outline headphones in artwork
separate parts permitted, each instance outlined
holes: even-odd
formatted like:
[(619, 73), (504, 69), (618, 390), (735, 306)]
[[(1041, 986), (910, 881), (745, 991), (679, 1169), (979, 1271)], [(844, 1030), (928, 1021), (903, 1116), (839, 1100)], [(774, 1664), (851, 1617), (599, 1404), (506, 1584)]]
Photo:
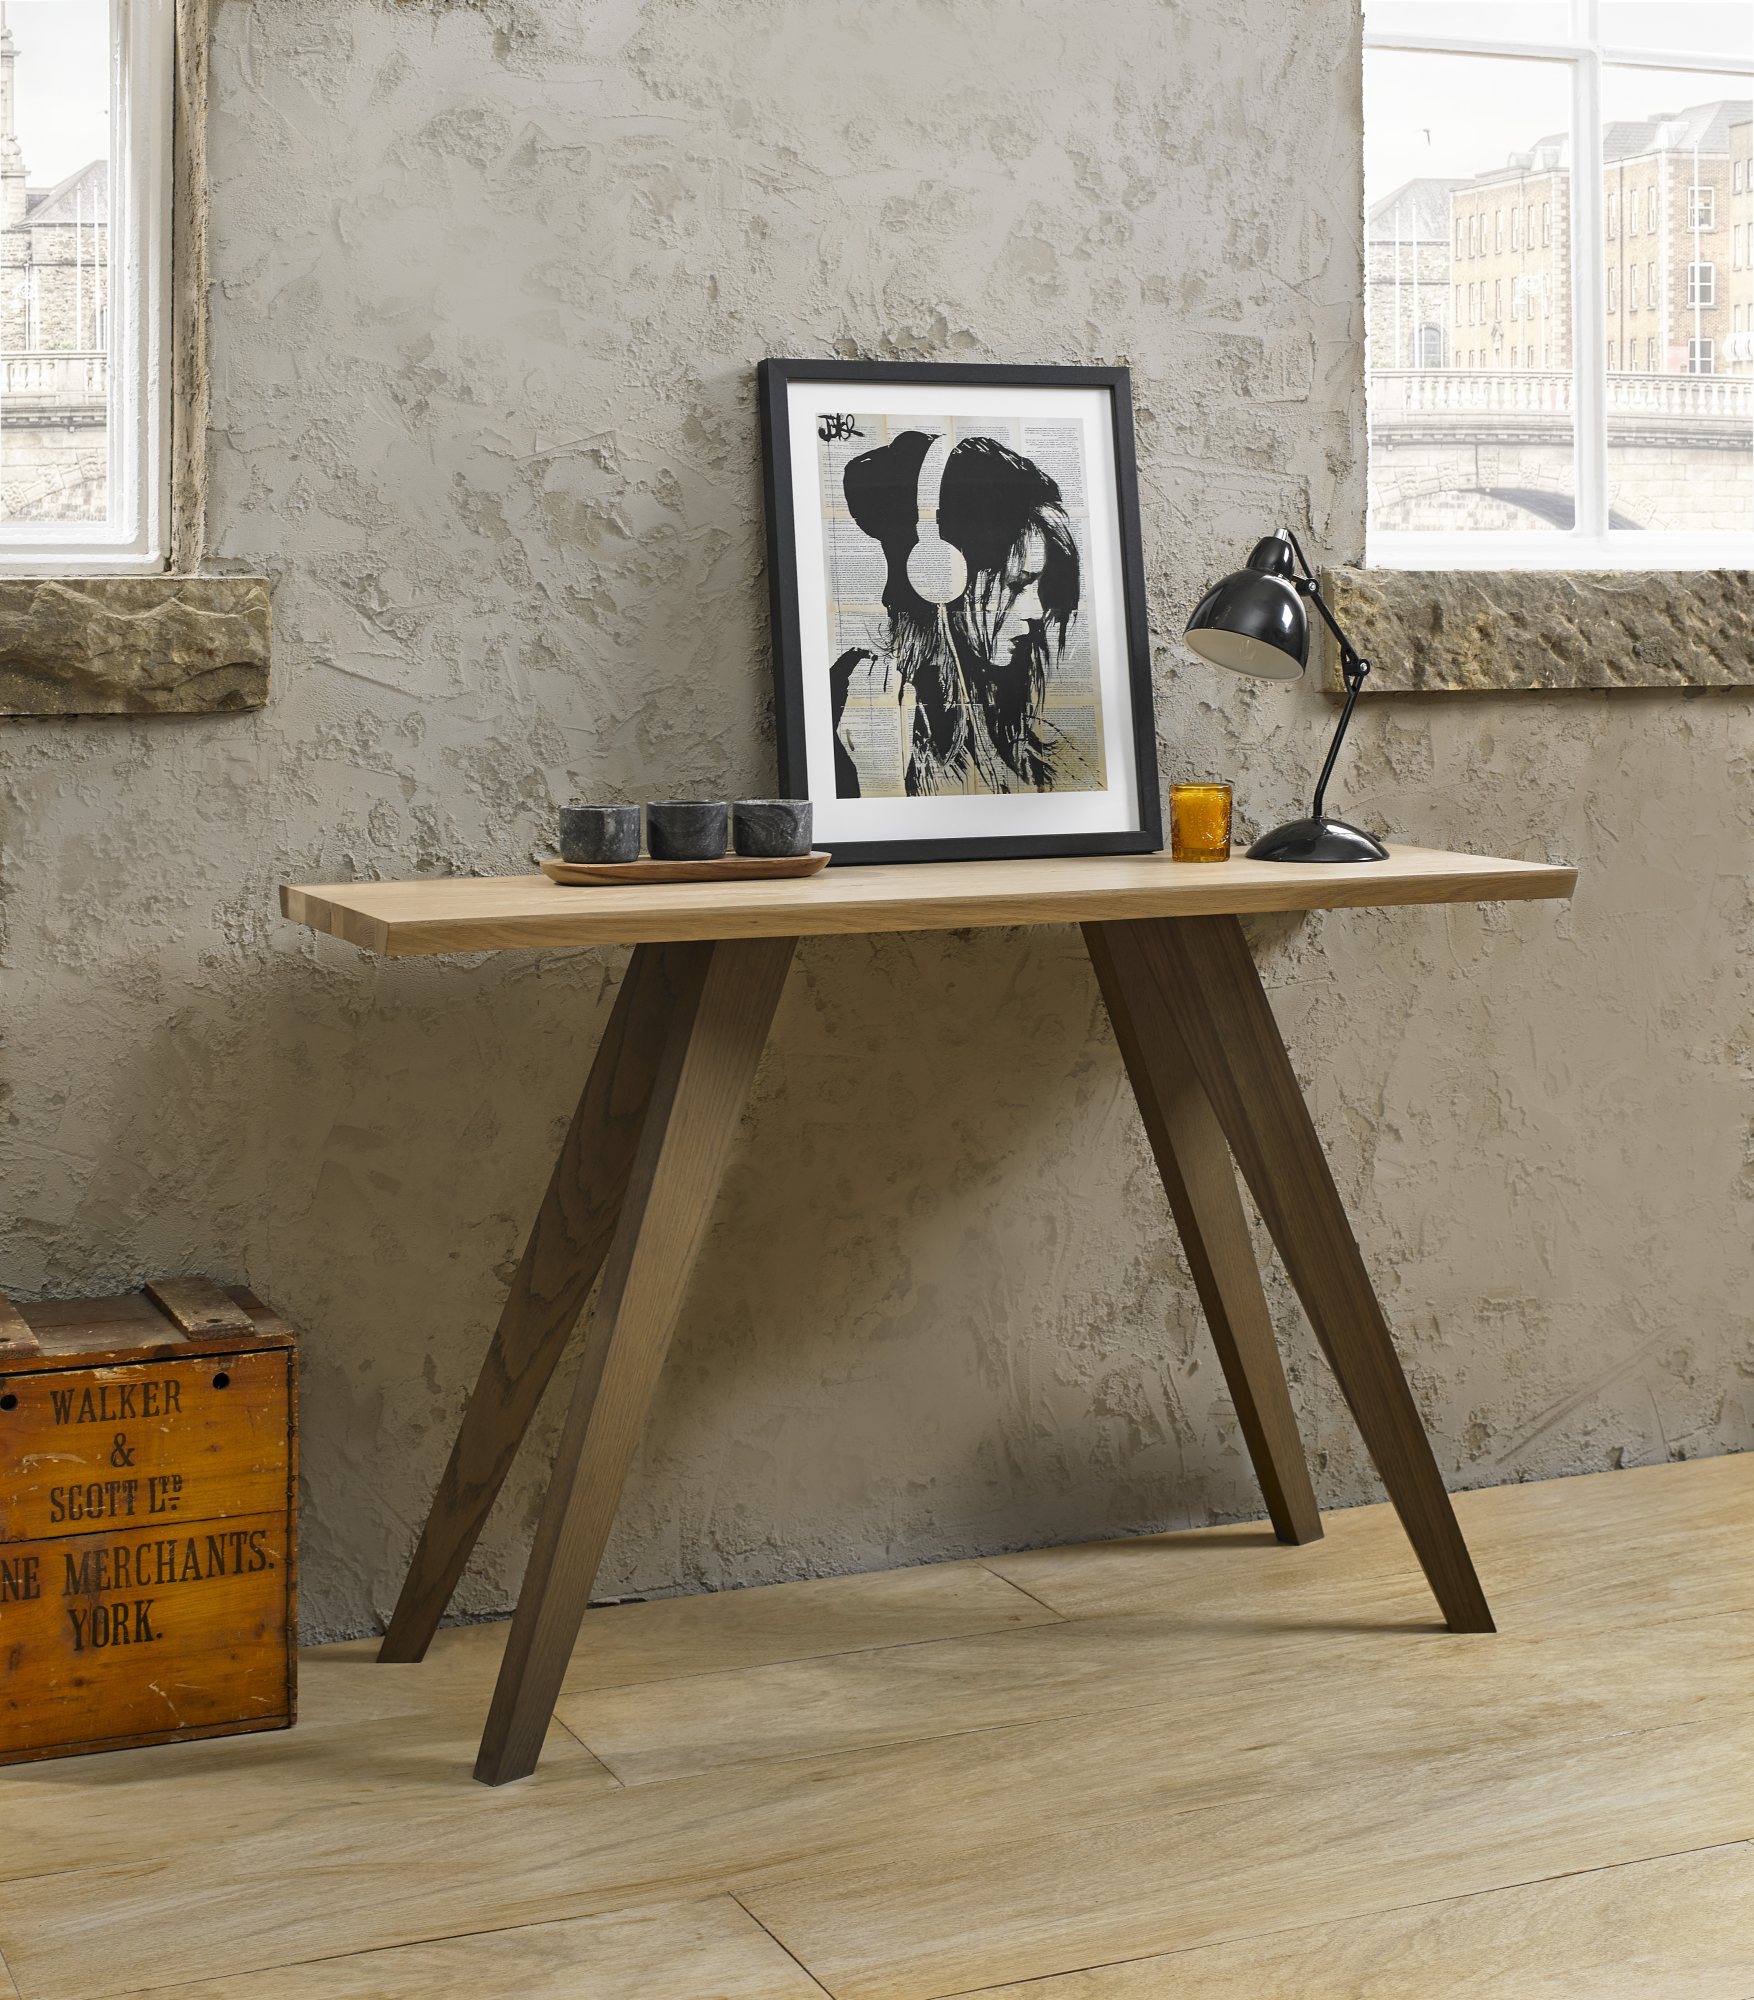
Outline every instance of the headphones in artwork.
[(954, 603), (965, 591), (968, 579), (966, 560), (961, 552), (942, 538), (938, 524), (943, 478), (952, 447), (948, 437), (934, 437), (920, 466), (917, 489), (917, 543), (906, 559), (907, 582), (924, 602), (944, 607)]

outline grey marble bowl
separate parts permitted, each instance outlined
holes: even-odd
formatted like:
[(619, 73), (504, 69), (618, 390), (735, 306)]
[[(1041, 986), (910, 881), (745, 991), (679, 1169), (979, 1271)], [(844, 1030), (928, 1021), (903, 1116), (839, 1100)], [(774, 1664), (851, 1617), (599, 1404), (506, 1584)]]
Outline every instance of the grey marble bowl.
[(724, 857), (727, 845), (727, 805), (724, 801), (666, 800), (648, 802), (646, 809), (646, 830), (648, 850), (653, 859), (678, 861), (709, 860)]
[(638, 859), (640, 851), (640, 814), (638, 806), (622, 804), (568, 804), (559, 809), (559, 851), (562, 861), (581, 864), (624, 863)]
[(811, 852), (812, 830), (812, 806), (809, 800), (738, 800), (733, 809), (733, 833), (735, 853), (747, 857), (801, 857)]

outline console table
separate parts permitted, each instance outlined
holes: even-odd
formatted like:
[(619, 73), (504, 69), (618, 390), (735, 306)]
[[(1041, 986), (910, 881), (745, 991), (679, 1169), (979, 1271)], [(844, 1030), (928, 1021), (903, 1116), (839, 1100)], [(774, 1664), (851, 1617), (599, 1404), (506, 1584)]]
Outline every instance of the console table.
[(495, 1786), (534, 1770), (670, 1338), (707, 1213), (798, 939), (827, 934), (1080, 923), (1276, 1534), (1288, 1543), (1318, 1539), (1322, 1530), (1231, 1162), (1241, 1169), (1450, 1629), (1489, 1633), (1493, 1620), (1238, 920), (1238, 913), (1567, 897), (1576, 880), (1570, 868), (1403, 847), (1377, 865), (1179, 864), (1160, 856), (873, 866), (790, 880), (565, 889), (539, 875), (282, 888), (285, 916), (384, 956), (631, 944), (635, 947), (383, 1642), (381, 1660), (423, 1657), (560, 1356), (595, 1286), (582, 1360), (474, 1773)]

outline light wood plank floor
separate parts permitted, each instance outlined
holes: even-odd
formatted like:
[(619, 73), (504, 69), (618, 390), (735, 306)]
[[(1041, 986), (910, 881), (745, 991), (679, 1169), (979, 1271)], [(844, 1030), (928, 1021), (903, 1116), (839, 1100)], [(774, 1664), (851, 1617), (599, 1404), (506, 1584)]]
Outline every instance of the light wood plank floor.
[(179, 2000), (909, 2000), (1754, 2000), (1754, 1455), (1465, 1494), (1457, 1504), (1503, 1630), (1496, 1638), (1445, 1634), (1388, 1509), (1331, 1514), (1324, 1543), (1282, 1549), (1263, 1528), (1221, 1529), (592, 1612), (535, 1779), (491, 1792), (468, 1775), (505, 1628), (445, 1631), (423, 1666), (377, 1667), (367, 1644), (307, 1652), (295, 1731), (0, 1771), (0, 2000), (81, 2000), (148, 1992)]

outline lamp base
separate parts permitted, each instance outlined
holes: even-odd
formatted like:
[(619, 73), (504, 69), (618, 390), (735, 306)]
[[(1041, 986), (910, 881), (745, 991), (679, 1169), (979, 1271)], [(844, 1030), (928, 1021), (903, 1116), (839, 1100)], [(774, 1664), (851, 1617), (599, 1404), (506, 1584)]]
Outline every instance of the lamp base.
[(1293, 820), (1263, 835), (1247, 850), (1250, 859), (1288, 863), (1362, 863), (1377, 862), (1389, 859), (1386, 847), (1373, 836), (1346, 823), (1324, 816)]

